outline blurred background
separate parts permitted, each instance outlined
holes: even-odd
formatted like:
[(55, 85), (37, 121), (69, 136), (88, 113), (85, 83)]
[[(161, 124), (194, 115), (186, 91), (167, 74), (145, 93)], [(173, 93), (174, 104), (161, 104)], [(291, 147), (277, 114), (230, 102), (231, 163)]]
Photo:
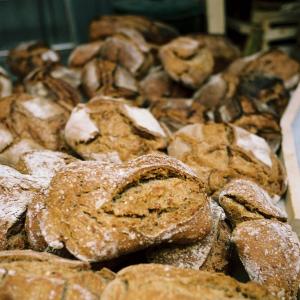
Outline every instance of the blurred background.
[(174, 26), (182, 33), (191, 32), (205, 32), (221, 34), (227, 34), (242, 50), (246, 55), (274, 46), (283, 48), (294, 56), (298, 57), (300, 8), (300, 1), (266, 0), (260, 1), (248, 0), (159, 0), (57, 0), (0, 0), (0, 62), (4, 62), (10, 48), (15, 47), (20, 41), (35, 40), (44, 40), (55, 49), (66, 55), (77, 44), (86, 42), (88, 38), (88, 26), (91, 20), (98, 16), (108, 14), (135, 14), (147, 16), (151, 18), (161, 20)]

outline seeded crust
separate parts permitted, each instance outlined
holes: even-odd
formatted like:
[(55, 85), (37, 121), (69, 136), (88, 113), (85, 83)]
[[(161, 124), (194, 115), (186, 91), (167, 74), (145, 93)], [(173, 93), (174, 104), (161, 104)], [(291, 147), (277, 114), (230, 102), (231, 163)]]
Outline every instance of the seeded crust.
[[(114, 100), (110, 98), (95, 98), (87, 104), (80, 104), (73, 112), (65, 128), (65, 138), (70, 147), (84, 158), (89, 158), (93, 153), (106, 154), (117, 152), (122, 161), (130, 159), (153, 151), (157, 151), (166, 148), (167, 138), (155, 119), (150, 121), (156, 124), (161, 132), (158, 136), (155, 132), (150, 131), (146, 128), (142, 128), (126, 115), (124, 109), (127, 105), (122, 101)], [(89, 128), (85, 125), (89, 122)], [(81, 122), (79, 130), (78, 123)], [(80, 129), (80, 136), (77, 134)], [(133, 109), (139, 110), (137, 107)]]
[(194, 168), (200, 178), (207, 183), (208, 192), (218, 194), (221, 188), (232, 179), (239, 178), (252, 180), (264, 188), (272, 196), (276, 195), (280, 196), (286, 191), (286, 178), (284, 170), (281, 164), (263, 139), (248, 132), (240, 128), (226, 124), (196, 124), (184, 127), (175, 134), (173, 141), (169, 144), (168, 149), (169, 155), (173, 156)]
[(69, 115), (59, 106), (48, 99), (36, 97), (26, 94), (15, 94), (11, 96), (0, 99), (0, 107), (1, 111), (0, 115), (0, 119), (11, 137), (10, 143), (1, 150), (6, 151), (22, 139), (31, 140), (42, 148), (46, 148), (52, 150), (56, 150), (62, 148), (64, 144), (61, 133)]
[(204, 81), (213, 73), (214, 61), (211, 51), (204, 47), (195, 39), (188, 37), (180, 37), (173, 40), (169, 43), (161, 47), (159, 51), (159, 55), (163, 66), (165, 70), (172, 79), (181, 83), (188, 87), (195, 89), (199, 88)]
[(230, 230), (224, 221), (225, 217), (223, 209), (211, 201), (212, 221), (212, 228), (210, 233), (203, 239), (192, 244), (182, 245), (176, 245), (160, 246), (159, 248), (147, 251), (147, 260), (152, 263), (171, 265), (181, 268), (212, 271), (225, 271), (228, 261), (228, 255), (230, 235)]
[(154, 245), (166, 242), (182, 243), (191, 242), (203, 238), (211, 229), (211, 220), (208, 202), (201, 183), (196, 176), (193, 171), (177, 160), (164, 155), (146, 155), (123, 164), (117, 165), (105, 165), (94, 162), (80, 162), (71, 164), (57, 173), (51, 182), (49, 194), (46, 200), (46, 206), (43, 212), (41, 226), (43, 235), (49, 246), (55, 249), (60, 249), (64, 247), (76, 257), (85, 261), (104, 261)]
[(103, 293), (101, 299), (106, 300), (114, 300), (137, 299), (145, 300), (160, 299), (173, 300), (192, 299), (211, 300), (216, 299), (221, 300), (232, 299), (236, 300), (249, 299), (257, 300), (262, 299), (266, 300), (277, 299), (268, 293), (266, 289), (258, 284), (250, 283), (241, 283), (232, 278), (220, 273), (213, 273), (201, 271), (181, 269), (170, 266), (155, 264), (142, 264), (127, 267), (119, 272), (114, 280), (108, 284)]
[(24, 226), (26, 210), (28, 205), (35, 195), (39, 194), (42, 188), (41, 185), (28, 175), (24, 175), (13, 169), (7, 166), (0, 165), (0, 201), (1, 205), (0, 214), (0, 250), (11, 249), (17, 248), (21, 249), (26, 247), (27, 241), (26, 235), (24, 231)]
[(20, 44), (9, 52), (8, 61), (7, 61), (12, 73), (22, 78), (24, 77), (36, 68), (40, 67), (47, 66), (54, 64), (59, 63), (60, 59), (58, 53), (51, 49), (46, 45), (41, 42), (32, 41), (27, 43), (22, 43)]
[(231, 222), (234, 226), (239, 223), (252, 220), (259, 219), (277, 219), (280, 221), (286, 221), (287, 219), (286, 213), (274, 204), (271, 198), (267, 192), (256, 184), (248, 180), (238, 179), (232, 181), (228, 184), (221, 190), (219, 198), (219, 202), (225, 211), (227, 216)]
[(60, 299), (88, 299), (95, 300), (100, 298), (102, 292), (107, 284), (115, 277), (114, 273), (106, 269), (96, 272), (89, 271), (90, 266), (86, 263), (64, 259), (58, 257), (47, 253), (40, 253), (28, 250), (21, 251), (5, 251), (0, 253), (0, 269), (1, 273), (0, 284), (0, 298), (3, 299)]
[(296, 235), (291, 229), (289, 225), (273, 220), (256, 220), (240, 223), (235, 229), (232, 236), (232, 240), (235, 244), (240, 258), (251, 280), (259, 283), (265, 286), (269, 291), (280, 299), (291, 300), (296, 298), (300, 280), (300, 254), (299, 241)]

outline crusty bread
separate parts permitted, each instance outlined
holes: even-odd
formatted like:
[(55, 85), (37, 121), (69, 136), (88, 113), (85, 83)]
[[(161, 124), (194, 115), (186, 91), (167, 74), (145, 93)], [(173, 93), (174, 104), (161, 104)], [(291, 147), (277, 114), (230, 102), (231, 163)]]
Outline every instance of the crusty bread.
[(13, 169), (7, 166), (0, 165), (0, 202), (1, 206), (0, 215), (0, 250), (19, 248), (20, 249), (25, 248), (27, 243), (26, 236), (24, 233), (24, 223), (27, 206), (33, 198), (33, 197), (41, 192), (42, 186), (28, 175), (24, 175)]
[(203, 238), (211, 229), (211, 220), (208, 200), (203, 190), (203, 186), (192, 170), (179, 161), (164, 155), (153, 155), (142, 156), (126, 163), (117, 165), (109, 164), (105, 165), (90, 161), (78, 162), (69, 165), (57, 173), (52, 180), (41, 222), (42, 233), (48, 245), (54, 249), (60, 249), (65, 248), (76, 257), (86, 261), (105, 261), (132, 252), (165, 242), (173, 242), (182, 243), (191, 242)]
[(109, 96), (116, 97), (123, 97), (129, 99), (133, 99), (137, 96), (138, 88), (138, 83), (130, 72), (123, 67), (112, 61), (95, 58), (87, 63), (82, 70), (82, 85), (86, 96), (90, 98), (99, 95)]
[(25, 42), (21, 43), (15, 48), (10, 51), (8, 57), (8, 64), (12, 73), (22, 78), (38, 67), (47, 66), (58, 63), (60, 60), (59, 54), (55, 51), (51, 49), (46, 45), (41, 42), (34, 41)]
[(292, 300), (296, 299), (300, 280), (300, 246), (298, 238), (289, 225), (273, 220), (255, 220), (241, 223), (237, 225), (232, 235), (232, 240), (235, 244), (240, 258), (251, 280), (259, 283), (265, 286), (269, 291), (280, 299), (284, 300)]
[(219, 202), (225, 211), (227, 216), (233, 225), (245, 221), (267, 218), (268, 219), (277, 219), (281, 221), (287, 221), (287, 214), (274, 204), (274, 202), (267, 192), (255, 183), (248, 180), (236, 179), (227, 184), (221, 191), (219, 197)]
[(108, 154), (113, 152), (117, 152), (123, 161), (154, 151), (166, 148), (167, 137), (164, 131), (160, 126), (158, 122), (149, 111), (131, 106), (127, 105), (123, 100), (102, 97), (92, 99), (88, 104), (79, 104), (73, 111), (65, 127), (65, 138), (70, 147), (80, 155), (85, 158), (89, 158), (91, 154), (98, 153)]
[(106, 269), (96, 272), (89, 271), (90, 266), (86, 263), (64, 259), (45, 253), (39, 253), (28, 250), (26, 251), (8, 251), (0, 252), (0, 270), (2, 275), (0, 281), (0, 299), (12, 299), (17, 300), (30, 299), (34, 300), (51, 299), (66, 299), (70, 300), (74, 299), (95, 300), (99, 298), (106, 285), (114, 278), (115, 274)]
[(53, 66), (46, 68), (38, 68), (33, 71), (25, 78), (24, 83), (25, 88), (26, 92), (33, 96), (38, 97), (44, 97), (60, 106), (64, 111), (70, 112), (74, 106), (76, 106), (81, 101), (81, 96), (79, 92), (76, 88), (80, 85), (80, 74), (74, 70), (67, 69), (66, 67), (60, 66)]
[(46, 150), (36, 150), (27, 152), (23, 155), (22, 155), (16, 168), (18, 170), (22, 173), (30, 175), (32, 179), (36, 180), (43, 188), (39, 193), (35, 194), (27, 206), (27, 209), (25, 223), (25, 228), (26, 234), (30, 248), (37, 251), (42, 251), (46, 249), (47, 245), (41, 233), (40, 224), (41, 212), (45, 205), (45, 198), (48, 192), (50, 182), (55, 173), (65, 166), (73, 162), (77, 161), (77, 159), (65, 153)]
[(192, 299), (211, 300), (225, 300), (229, 299), (240, 300), (244, 299), (261, 300), (274, 300), (278, 298), (271, 296), (264, 287), (254, 283), (241, 283), (232, 278), (220, 273), (213, 273), (201, 271), (181, 269), (170, 266), (155, 264), (141, 264), (127, 267), (119, 272), (114, 280), (109, 283), (103, 292), (101, 300), (127, 300), (131, 299), (148, 300), (160, 299), (169, 300), (188, 300)]
[[(11, 164), (11, 161), (17, 161), (12, 152), (25, 153), (21, 150), (25, 147), (28, 149), (46, 148), (52, 150), (60, 149), (64, 144), (61, 134), (61, 132), (66, 123), (69, 114), (57, 104), (46, 98), (33, 96), (26, 94), (15, 94), (0, 99), (0, 119), (4, 127), (1, 131), (5, 134), (6, 139), (0, 140), (1, 158), (2, 163), (6, 163)], [(26, 144), (36, 144), (39, 146), (18, 146), (16, 145), (25, 139), (30, 141)], [(3, 141), (8, 143), (5, 146), (1, 145)], [(13, 149), (15, 148), (20, 148), (20, 150)]]
[(196, 89), (200, 87), (203, 82), (213, 73), (214, 61), (213, 56), (210, 50), (202, 45), (195, 39), (188, 37), (179, 37), (161, 47), (159, 51), (159, 55), (163, 66), (165, 70), (172, 79), (181, 83), (188, 87)]
[(201, 178), (207, 183), (208, 193), (218, 193), (223, 186), (231, 180), (237, 178), (249, 179), (257, 183), (273, 196), (275, 195), (280, 196), (286, 191), (286, 177), (285, 172), (280, 162), (271, 150), (265, 140), (238, 127), (227, 124), (195, 124), (184, 127), (175, 133), (175, 137), (168, 147), (168, 151), (169, 155), (174, 156), (194, 168), (200, 178)]
[(230, 230), (224, 221), (225, 217), (224, 210), (212, 201), (211, 200), (212, 220), (212, 228), (210, 233), (203, 239), (192, 244), (180, 245), (175, 245), (161, 246), (158, 248), (147, 252), (148, 262), (171, 265), (181, 268), (212, 271), (225, 271), (228, 261), (229, 255), (228, 255), (230, 236)]

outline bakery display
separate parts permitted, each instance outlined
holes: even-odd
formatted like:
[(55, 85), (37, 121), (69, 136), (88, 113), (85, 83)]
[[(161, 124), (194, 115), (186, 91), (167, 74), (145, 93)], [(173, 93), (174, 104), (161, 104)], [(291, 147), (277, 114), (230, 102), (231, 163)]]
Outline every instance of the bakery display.
[(201, 179), (206, 182), (208, 192), (212, 194), (218, 193), (223, 186), (231, 180), (238, 178), (249, 179), (257, 183), (263, 187), (269, 192), (271, 196), (281, 196), (286, 190), (286, 181), (285, 172), (281, 163), (268, 145), (265, 140), (238, 127), (226, 124), (192, 124), (184, 127), (176, 132), (173, 139), (168, 147), (168, 154), (181, 160), (192, 167)]
[[(205, 299), (266, 299), (296, 300), (300, 281), (300, 242), (292, 229), (295, 219), (289, 211), (287, 190), (288, 180), (280, 154), (282, 138), (280, 123), (300, 78), (299, 62), (281, 50), (273, 49), (245, 57), (225, 36), (194, 33), (182, 35), (170, 26), (145, 17), (126, 15), (109, 15), (92, 20), (89, 29), (89, 42), (74, 46), (70, 53), (59, 50), (59, 54), (42, 42), (24, 42), (8, 53), (8, 69), (0, 68), (0, 299), (20, 300), (61, 299)], [(56, 49), (67, 47), (72, 43), (51, 45)]]

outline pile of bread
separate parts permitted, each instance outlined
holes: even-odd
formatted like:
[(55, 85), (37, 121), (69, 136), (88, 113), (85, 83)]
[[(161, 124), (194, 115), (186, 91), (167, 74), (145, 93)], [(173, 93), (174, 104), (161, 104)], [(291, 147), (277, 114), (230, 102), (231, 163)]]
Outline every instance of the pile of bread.
[(91, 23), (89, 31), (91, 42), (75, 48), (69, 56), (68, 67), (61, 64), (59, 54), (40, 42), (23, 43), (11, 51), (8, 58), (9, 69), (17, 78), (14, 83), (4, 69), (0, 71), (0, 299), (287, 299), (296, 299), (300, 282), (300, 243), (287, 221), (287, 216), (281, 204), (287, 188), (287, 180), (284, 168), (277, 156), (281, 141), (279, 121), (289, 100), (290, 93), (299, 81), (299, 63), (280, 50), (272, 50), (241, 58), (239, 50), (224, 37), (199, 34), (180, 36), (176, 30), (167, 25), (136, 16), (103, 16)]

